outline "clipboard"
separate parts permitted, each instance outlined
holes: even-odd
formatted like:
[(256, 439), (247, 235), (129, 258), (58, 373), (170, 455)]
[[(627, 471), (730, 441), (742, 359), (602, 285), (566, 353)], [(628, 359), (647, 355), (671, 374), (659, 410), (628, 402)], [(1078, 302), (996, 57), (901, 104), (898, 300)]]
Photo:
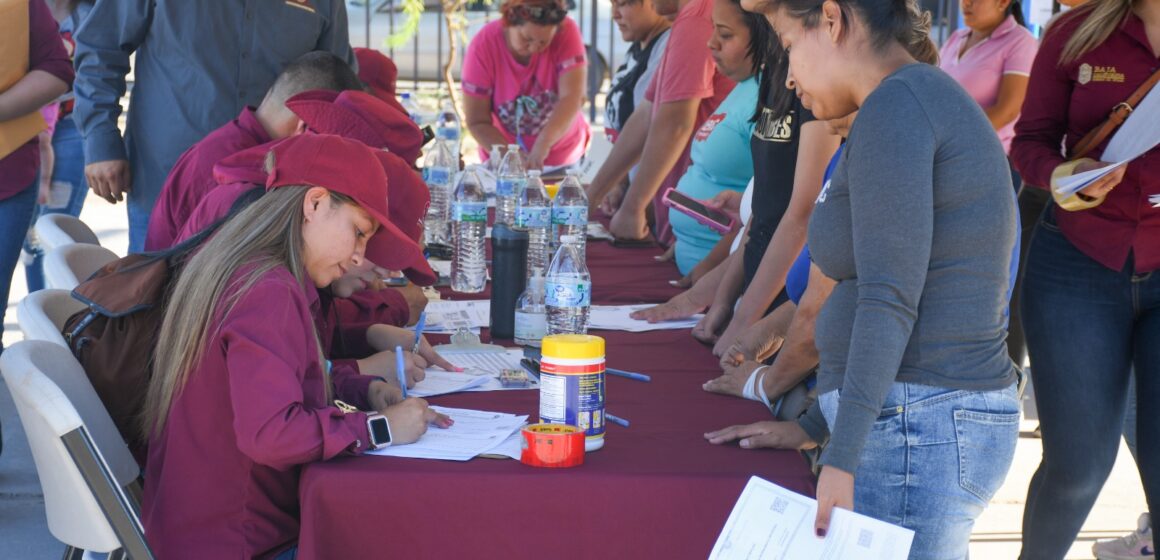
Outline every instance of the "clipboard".
[[(20, 80), (28, 73), (30, 32), (29, 27), (29, 4), (27, 0), (0, 0), (0, 52), (6, 53), (4, 57), (0, 57), (0, 91), (5, 91)], [(11, 120), (0, 122), (0, 159), (3, 159), (47, 128), (47, 124), (38, 110), (28, 114)]]

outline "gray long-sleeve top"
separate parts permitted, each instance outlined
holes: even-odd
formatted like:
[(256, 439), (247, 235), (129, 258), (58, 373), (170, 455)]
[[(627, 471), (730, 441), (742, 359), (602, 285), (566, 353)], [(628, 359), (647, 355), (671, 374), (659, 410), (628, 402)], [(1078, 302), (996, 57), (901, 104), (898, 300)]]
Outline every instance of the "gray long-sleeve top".
[[(865, 443), (893, 382), (908, 382), (964, 390), (997, 390), (1015, 382), (1015, 366), (1007, 355), (1005, 341), (1012, 252), (1017, 234), (1016, 204), (1004, 151), (981, 108), (946, 73), (926, 64), (909, 64), (890, 75), (864, 101), (830, 185), (819, 198), (809, 226), (809, 244), (814, 260), (826, 275), (838, 281), (817, 322), (816, 343), (820, 352), (819, 393), (841, 388), (838, 412), (821, 463), (855, 473)], [(808, 415), (802, 426), (815, 437), (819, 431)]]
[[(354, 58), (349, 42), (345, 5), (342, 0), (253, 0), (231, 1), (203, 0), (97, 0), (76, 31), (76, 117), (84, 137), (85, 163), (129, 159), (134, 191), (141, 189), (151, 207), (176, 159), (190, 146), (237, 115), (245, 106), (257, 106), (282, 69), (297, 57), (315, 49), (329, 51), (353, 64)], [(126, 89), (131, 54), (136, 53), (135, 78), (124, 142), (116, 124), (122, 109), (119, 102)]]

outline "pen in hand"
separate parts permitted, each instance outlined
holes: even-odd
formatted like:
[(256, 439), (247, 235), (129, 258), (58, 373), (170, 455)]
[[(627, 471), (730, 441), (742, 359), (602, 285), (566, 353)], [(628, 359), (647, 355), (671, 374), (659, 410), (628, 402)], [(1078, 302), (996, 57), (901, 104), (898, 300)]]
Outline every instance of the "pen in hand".
[(414, 343), (411, 351), (413, 354), (418, 352), (422, 338), (422, 333), (425, 327), (426, 313), (424, 310), (420, 315), (415, 327)]
[(396, 372), (403, 398), (407, 398), (406, 366), (402, 348), (401, 346), (396, 346), (395, 350), (396, 358)]

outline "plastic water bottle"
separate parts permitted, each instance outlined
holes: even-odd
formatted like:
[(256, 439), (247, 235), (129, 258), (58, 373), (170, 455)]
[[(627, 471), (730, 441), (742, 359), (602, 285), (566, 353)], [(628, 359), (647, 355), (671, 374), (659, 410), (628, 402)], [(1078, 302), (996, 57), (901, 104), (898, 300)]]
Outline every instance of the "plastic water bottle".
[(457, 160), (461, 153), (461, 125), (453, 106), (449, 100), (444, 104), (436, 120), (435, 129), (436, 138), (446, 141), (449, 145), (453, 154)]
[(421, 116), (421, 112), (414, 98), (412, 97), (410, 92), (402, 92), (400, 95), (400, 103), (407, 112), (410, 119), (417, 124), (421, 125), (422, 118)]
[(458, 171), (458, 160), (453, 157), (445, 141), (437, 140), (427, 154), (424, 165), (423, 175), (430, 192), (430, 203), (424, 221), (424, 236), (426, 244), (449, 244), (449, 211), (452, 181)]
[(519, 297), (516, 304), (514, 327), (514, 342), (522, 346), (540, 347), (542, 339), (547, 334), (547, 317), (545, 303), (545, 282), (542, 269), (536, 268), (529, 279), (527, 288)]
[(551, 256), (551, 204), (541, 179), (539, 170), (530, 170), (528, 174), (528, 178), (519, 194), (516, 206), (514, 228), (528, 231), (527, 266), (529, 277), (532, 269), (546, 270), (550, 262)]
[(558, 247), (561, 237), (565, 235), (576, 236), (581, 256), (584, 257), (584, 252), (588, 219), (588, 198), (577, 176), (570, 173), (560, 185), (552, 202), (553, 246)]
[(548, 321), (547, 334), (586, 334), (591, 297), (592, 284), (589, 272), (575, 246), (576, 240), (570, 236), (565, 236), (550, 266), (545, 284), (545, 304)]
[(474, 170), (468, 169), (463, 175), (456, 188), (451, 210), (453, 253), (451, 269), (451, 287), (453, 291), (464, 293), (477, 293), (483, 291), (486, 283), (485, 242), (485, 230), (487, 223), (487, 207), (486, 200), (481, 184)]
[(514, 226), (514, 216), (516, 200), (526, 181), (526, 174), (522, 156), (517, 145), (509, 145), (497, 173), (496, 212), (496, 223), (501, 223)]

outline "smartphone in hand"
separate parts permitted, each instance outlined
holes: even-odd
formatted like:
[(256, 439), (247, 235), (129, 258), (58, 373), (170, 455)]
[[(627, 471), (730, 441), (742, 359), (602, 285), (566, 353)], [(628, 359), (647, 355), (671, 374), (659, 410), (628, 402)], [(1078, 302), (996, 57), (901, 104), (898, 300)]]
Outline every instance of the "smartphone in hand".
[(691, 217), (698, 222), (721, 234), (725, 234), (731, 231), (736, 224), (733, 218), (722, 211), (710, 208), (703, 202), (683, 194), (672, 188), (668, 188), (662, 198), (662, 202), (667, 206), (675, 209)]

